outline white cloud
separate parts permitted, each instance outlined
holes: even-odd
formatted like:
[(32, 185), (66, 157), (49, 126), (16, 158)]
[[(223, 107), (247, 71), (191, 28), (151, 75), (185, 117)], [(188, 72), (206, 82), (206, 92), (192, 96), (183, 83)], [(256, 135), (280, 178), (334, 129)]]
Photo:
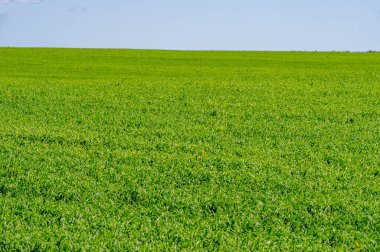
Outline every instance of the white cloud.
[(81, 6), (75, 6), (68, 8), (66, 11), (66, 12), (71, 13), (77, 13), (86, 12), (88, 11), (85, 7)]
[(9, 3), (13, 3), (11, 2), (18, 3), (27, 3), (34, 4), (39, 3), (42, 1), (40, 0), (0, 0), (0, 4)]

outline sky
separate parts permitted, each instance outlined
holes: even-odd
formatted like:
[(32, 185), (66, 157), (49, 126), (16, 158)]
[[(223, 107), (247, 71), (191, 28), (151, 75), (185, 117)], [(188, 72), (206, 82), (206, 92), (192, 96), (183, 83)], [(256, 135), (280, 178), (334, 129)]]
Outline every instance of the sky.
[(166, 49), (197, 50), (256, 50), (287, 51), (291, 50), (304, 51), (357, 51), (380, 50), (380, 0), (201, 0), (197, 1), (183, 0), (0, 0), (0, 46), (25, 47), (60, 47), (105, 48)]

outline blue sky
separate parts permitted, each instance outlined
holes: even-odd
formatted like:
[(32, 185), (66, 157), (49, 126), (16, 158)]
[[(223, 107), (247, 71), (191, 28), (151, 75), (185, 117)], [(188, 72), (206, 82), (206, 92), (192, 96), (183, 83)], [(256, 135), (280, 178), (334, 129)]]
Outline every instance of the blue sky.
[(45, 47), (84, 47), (107, 48), (139, 48), (162, 49), (210, 50), (314, 50), (325, 51), (336, 50), (343, 51), (347, 50), (354, 51), (380, 50), (380, 0), (201, 0), (197, 1), (183, 0), (39, 0), (0, 0), (0, 46)]

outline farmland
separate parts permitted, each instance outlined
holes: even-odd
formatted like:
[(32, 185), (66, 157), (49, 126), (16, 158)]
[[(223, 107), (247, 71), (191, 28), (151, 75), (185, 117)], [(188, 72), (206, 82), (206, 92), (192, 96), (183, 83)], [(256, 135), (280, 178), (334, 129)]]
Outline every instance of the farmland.
[(224, 251), (273, 250), (352, 250), (379, 251), (380, 236), (380, 53), (286, 52), (216, 52), (125, 50), (46, 49), (0, 48), (0, 250), (143, 250), (220, 250)]

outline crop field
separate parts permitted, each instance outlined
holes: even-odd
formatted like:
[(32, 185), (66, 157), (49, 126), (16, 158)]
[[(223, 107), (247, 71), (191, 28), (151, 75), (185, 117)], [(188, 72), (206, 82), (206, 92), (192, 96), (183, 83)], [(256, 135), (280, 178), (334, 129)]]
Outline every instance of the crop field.
[(48, 250), (119, 251), (255, 251), (259, 250), (312, 251), (380, 251), (380, 53), (232, 52), (60, 49), (32, 49), (0, 48), (0, 251), (44, 251)]

